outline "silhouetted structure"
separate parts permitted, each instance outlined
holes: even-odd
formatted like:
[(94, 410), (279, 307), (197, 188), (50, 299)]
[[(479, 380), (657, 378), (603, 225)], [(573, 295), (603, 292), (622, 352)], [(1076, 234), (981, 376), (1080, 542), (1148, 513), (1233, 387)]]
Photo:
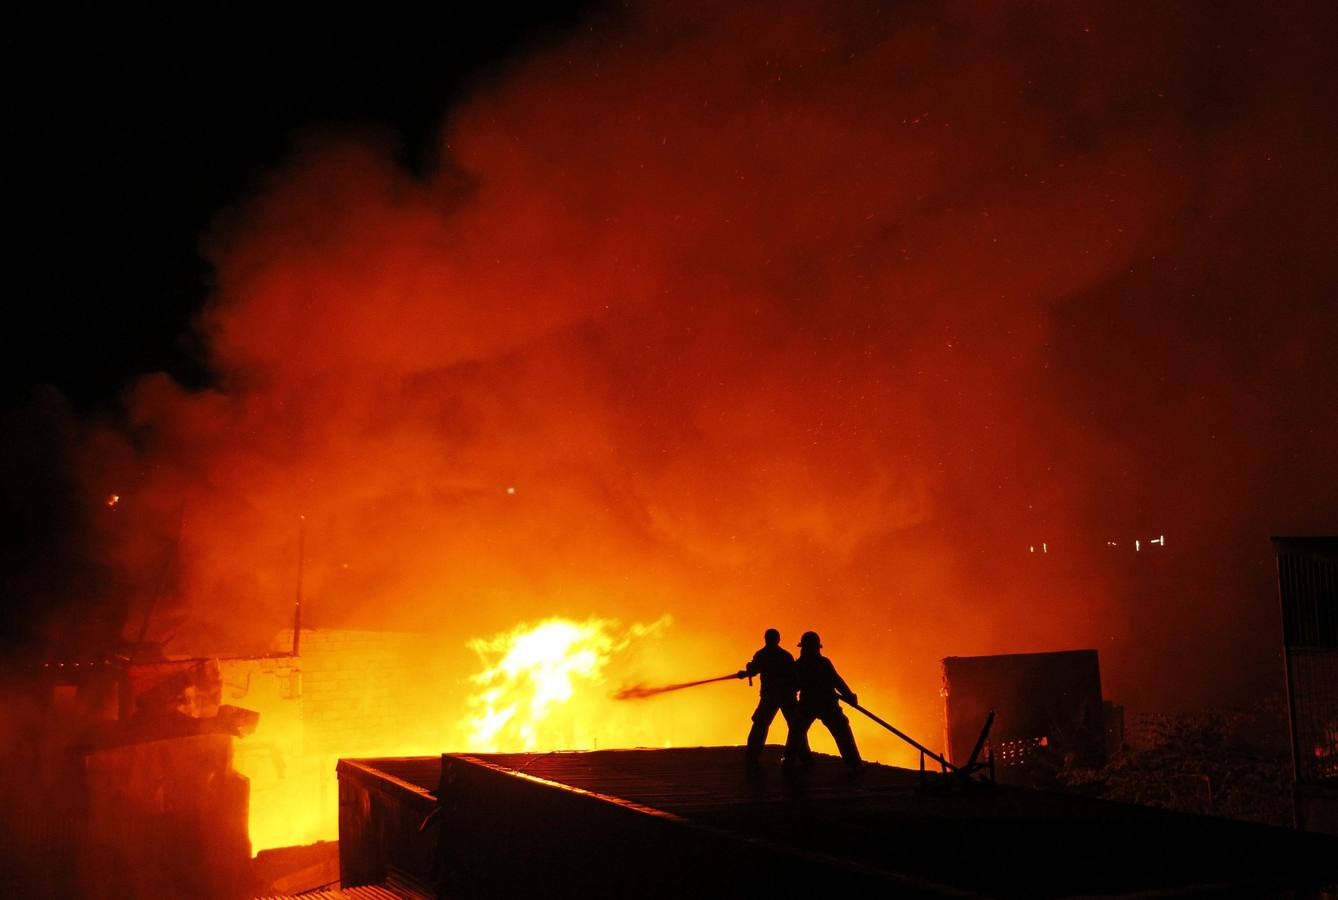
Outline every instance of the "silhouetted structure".
[(782, 713), (790, 732), (794, 732), (798, 710), (796, 692), (798, 688), (794, 656), (780, 646), (780, 631), (768, 628), (764, 634), (764, 646), (755, 653), (744, 669), (737, 673), (739, 678), (760, 677), (759, 702), (752, 716), (752, 725), (748, 735), (746, 749), (746, 763), (751, 767), (758, 766), (769, 729), (778, 711)]
[(978, 736), (982, 719), (993, 709), (997, 715), (989, 740), (999, 780), (1014, 783), (1036, 783), (1064, 764), (1096, 769), (1105, 763), (1107, 739), (1103, 713), (1098, 657), (1095, 649), (1059, 652), (946, 658), (942, 662), (949, 760), (957, 764), (967, 759)]
[(1273, 538), (1277, 554), (1287, 695), (1294, 780), (1295, 825), (1302, 829), (1338, 834), (1338, 537)]
[(801, 896), (1018, 896), (1039, 897), (1146, 892), (1162, 896), (1274, 895), (1338, 879), (1338, 838), (1010, 786), (940, 796), (919, 790), (920, 773), (870, 763), (858, 783), (848, 778), (838, 759), (820, 754), (806, 779), (748, 779), (737, 770), (738, 747), (457, 755), (339, 762), (341, 882), (347, 887), (409, 876), (433, 881), (442, 897), (578, 897)]
[(232, 737), (222, 734), (198, 734), (116, 746), (91, 752), (84, 760), (87, 795), (86, 822), (79, 853), (82, 897), (116, 899), (166, 897), (232, 897), (241, 894), (250, 853), (247, 825), (248, 781), (232, 768)]
[(787, 759), (796, 762), (805, 760), (811, 755), (808, 750), (807, 733), (814, 720), (821, 720), (831, 734), (846, 765), (855, 769), (862, 764), (848, 719), (840, 707), (838, 698), (848, 699), (852, 704), (857, 702), (857, 697), (837, 672), (831, 661), (820, 653), (822, 645), (817, 632), (808, 631), (802, 636), (799, 645), (801, 652), (795, 666), (799, 689), (798, 717), (787, 745)]

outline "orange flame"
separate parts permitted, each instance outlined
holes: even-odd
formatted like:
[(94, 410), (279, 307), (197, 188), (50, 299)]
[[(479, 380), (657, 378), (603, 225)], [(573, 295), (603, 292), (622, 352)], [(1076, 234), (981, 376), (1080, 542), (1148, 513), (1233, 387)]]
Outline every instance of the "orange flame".
[(485, 669), (469, 679), (480, 688), (467, 702), (473, 713), (466, 718), (467, 742), (473, 750), (530, 750), (539, 745), (576, 748), (592, 742), (579, 726), (606, 692), (590, 690), (603, 683), (605, 669), (613, 658), (641, 638), (658, 634), (671, 623), (669, 615), (647, 625), (635, 624), (620, 633), (617, 621), (594, 618), (579, 622), (558, 618), (518, 626), (510, 632), (487, 639), (474, 639), (468, 643), (484, 662)]

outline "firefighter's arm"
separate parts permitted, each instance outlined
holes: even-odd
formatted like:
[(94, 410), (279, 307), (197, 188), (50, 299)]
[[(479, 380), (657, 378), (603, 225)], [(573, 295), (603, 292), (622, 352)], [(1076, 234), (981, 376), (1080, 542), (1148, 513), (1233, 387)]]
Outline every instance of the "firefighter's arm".
[(857, 704), (857, 696), (835, 669), (833, 665), (832, 673), (837, 692), (840, 697), (853, 705)]

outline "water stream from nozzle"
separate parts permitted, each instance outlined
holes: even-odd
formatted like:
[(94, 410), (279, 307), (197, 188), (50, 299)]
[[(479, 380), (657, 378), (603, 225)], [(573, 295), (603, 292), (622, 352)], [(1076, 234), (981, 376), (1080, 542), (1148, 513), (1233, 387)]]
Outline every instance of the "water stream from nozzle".
[(642, 699), (661, 694), (721, 681), (737, 679), (737, 674), (729, 674), (721, 676), (697, 681), (660, 686), (648, 687), (641, 684), (623, 688), (613, 695), (615, 699), (622, 700)]

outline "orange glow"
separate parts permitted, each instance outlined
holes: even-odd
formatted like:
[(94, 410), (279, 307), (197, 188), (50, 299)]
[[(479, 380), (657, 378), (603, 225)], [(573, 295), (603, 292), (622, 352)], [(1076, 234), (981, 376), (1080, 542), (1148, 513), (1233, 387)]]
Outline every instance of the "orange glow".
[[(1185, 536), (1153, 561), (1174, 563), (1177, 545), (1209, 547), (1207, 505), (1236, 522), (1219, 488), (1274, 470), (1250, 428), (1222, 429), (1222, 421), (1274, 422), (1274, 397), (1241, 391), (1220, 417), (1195, 387), (1178, 408), (1140, 351), (1178, 356), (1167, 330), (1147, 332), (1120, 299), (1163, 277), (1147, 258), (1194, 214), (1226, 223), (1258, 156), (1255, 130), (1212, 159), (1223, 205), (1214, 207), (1197, 135), (1141, 111), (1161, 68), (1129, 80), (1072, 60), (1079, 83), (1055, 94), (1033, 90), (1032, 52), (1001, 60), (997, 35), (1022, 33), (1003, 12), (951, 30), (923, 16), (889, 17), (873, 32), (820, 4), (757, 19), (738, 3), (688, 29), (677, 4), (661, 3), (593, 31), (485, 81), (444, 123), (431, 168), (410, 174), (374, 133), (305, 141), (213, 227), (205, 242), (214, 293), (196, 326), (211, 377), (197, 389), (151, 374), (126, 390), (124, 414), (89, 423), (71, 452), (92, 499), (115, 483), (133, 500), (91, 524), (99, 581), (127, 615), (125, 635), (169, 642), (167, 653), (206, 656), (284, 652), (301, 570), (301, 677), (257, 674), (228, 701), (262, 712), (257, 733), (237, 742), (252, 784), (256, 847), (335, 836), (334, 763), (338, 756), (743, 742), (758, 689), (728, 681), (620, 703), (617, 689), (706, 679), (741, 668), (774, 626), (788, 649), (810, 628), (867, 708), (940, 750), (942, 657), (1096, 647), (1111, 697), (1168, 691), (1167, 661), (1203, 676), (1222, 652), (1200, 653), (1208, 590), (1166, 585), (1169, 602), (1143, 615), (1149, 572), (1111, 563), (1152, 526)], [(1140, 509), (1162, 495), (1123, 489), (1173, 472), (1135, 451), (1183, 418), (1190, 435), (1177, 446), (1211, 504), (1176, 501), (1177, 515)], [(314, 644), (336, 629), (419, 635), (356, 669), (338, 639), (321, 662)], [(853, 726), (866, 759), (917, 765), (896, 739), (857, 718)]]
[(537, 732), (552, 705), (569, 702), (573, 693), (573, 679), (587, 682), (598, 678), (607, 660), (613, 642), (601, 620), (576, 623), (553, 619), (528, 629), (523, 626), (510, 634), (490, 640), (474, 639), (469, 645), (484, 658), (501, 652), (501, 658), (472, 679), (482, 690), (471, 697), (471, 704), (481, 709), (469, 722), (471, 741), (477, 748), (496, 749), (501, 734), (506, 732), (519, 741), (522, 749), (532, 749), (537, 743)]
[[(485, 752), (741, 744), (747, 734), (758, 688), (733, 678), (628, 702), (617, 697), (631, 685), (680, 683), (684, 676), (715, 675), (739, 668), (760, 644), (760, 635), (713, 636), (688, 632), (666, 615), (644, 623), (625, 624), (603, 617), (570, 618), (556, 616), (524, 622), (490, 636), (459, 642), (422, 634), (369, 631), (303, 630), (302, 657), (278, 656), (222, 661), (223, 699), (260, 712), (257, 731), (235, 741), (235, 767), (250, 780), (250, 832), (252, 852), (337, 838), (338, 802), (335, 768), (339, 758)], [(915, 759), (894, 739), (857, 719), (855, 732), (866, 757), (912, 765)], [(900, 706), (873, 689), (865, 669), (841, 662), (844, 674), (861, 688), (864, 702), (901, 725)], [(835, 752), (828, 733), (818, 725), (810, 735), (814, 750)], [(785, 741), (785, 726), (778, 720), (770, 733), (773, 744)], [(291, 646), (290, 630), (275, 637), (275, 647)]]
[[(663, 616), (649, 623), (625, 626), (612, 619), (552, 617), (465, 642), (473, 659), (455, 642), (441, 642), (426, 634), (367, 631), (303, 630), (302, 655), (223, 661), (224, 699), (261, 712), (256, 732), (235, 742), (235, 765), (251, 781), (250, 830), (253, 851), (337, 838), (338, 807), (335, 768), (338, 758), (437, 754), (447, 751), (513, 751), (669, 744), (676, 733), (696, 742), (736, 742), (738, 727), (731, 720), (743, 716), (750, 699), (737, 693), (715, 697), (729, 701), (720, 720), (701, 714), (691, 728), (678, 729), (664, 716), (669, 707), (654, 708), (614, 701), (612, 684), (632, 676), (658, 677), (664, 671), (654, 660), (664, 655), (671, 617)], [(275, 637), (275, 647), (291, 646), (290, 630)]]
[(580, 622), (552, 618), (532, 626), (522, 625), (505, 635), (470, 641), (470, 646), (486, 664), (484, 670), (469, 679), (479, 688), (467, 701), (472, 713), (465, 718), (469, 750), (532, 750), (539, 746), (559, 746), (577, 750), (579, 742), (571, 728), (572, 710), (579, 710), (582, 704), (571, 704), (578, 691), (585, 705), (607, 693), (595, 691), (603, 682), (603, 673), (612, 656), (626, 649), (633, 640), (659, 633), (671, 620), (666, 616), (648, 626), (635, 625), (620, 636), (615, 622), (595, 618)]
[[(667, 613), (646, 623), (625, 624), (599, 616), (529, 620), (492, 635), (462, 641), (419, 632), (342, 629), (303, 629), (300, 657), (284, 652), (293, 645), (291, 630), (277, 632), (266, 655), (217, 660), (221, 702), (259, 712), (256, 731), (234, 741), (234, 767), (249, 780), (249, 835), (253, 852), (338, 838), (337, 766), (339, 758), (438, 754), (443, 752), (559, 750), (739, 744), (747, 732), (758, 689), (731, 674), (754, 652), (761, 636), (681, 629)], [(866, 668), (840, 655), (843, 672), (863, 691), (866, 703), (903, 725), (898, 708), (876, 690)], [(909, 763), (908, 750), (860, 721), (855, 724), (860, 743), (868, 758)], [(815, 750), (832, 752), (830, 737), (820, 728), (810, 735)], [(777, 722), (771, 735), (772, 744), (785, 740), (784, 724)], [(775, 622), (793, 639), (800, 629), (785, 622)]]

